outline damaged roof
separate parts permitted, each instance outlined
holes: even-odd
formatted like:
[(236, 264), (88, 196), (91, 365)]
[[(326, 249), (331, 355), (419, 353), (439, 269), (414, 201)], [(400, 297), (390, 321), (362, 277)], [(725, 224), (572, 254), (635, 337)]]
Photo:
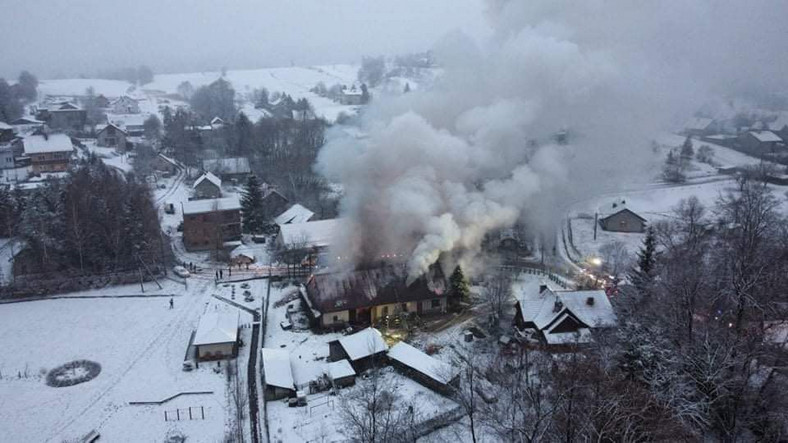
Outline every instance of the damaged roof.
[(306, 287), (306, 296), (312, 309), (322, 313), (334, 312), (393, 303), (400, 303), (444, 297), (447, 287), (444, 275), (439, 265), (433, 265), (426, 274), (418, 278), (409, 285), (407, 284), (408, 276), (406, 266), (402, 264), (391, 264), (380, 267), (339, 273), (314, 274), (309, 280)]

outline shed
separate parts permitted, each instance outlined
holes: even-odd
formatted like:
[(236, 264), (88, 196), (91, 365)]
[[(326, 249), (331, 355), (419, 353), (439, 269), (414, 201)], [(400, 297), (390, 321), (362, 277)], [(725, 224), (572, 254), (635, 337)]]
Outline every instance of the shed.
[(329, 342), (329, 355), (328, 360), (333, 362), (345, 359), (349, 360), (351, 365), (356, 372), (361, 372), (382, 362), (388, 347), (378, 330), (370, 327), (358, 332), (333, 341)]
[(439, 360), (404, 342), (400, 342), (391, 348), (388, 352), (388, 358), (392, 365), (406, 375), (425, 386), (438, 392), (445, 394), (449, 394), (453, 388), (459, 387), (459, 370), (451, 365)]
[(326, 364), (325, 373), (331, 381), (335, 389), (355, 385), (355, 380), (356, 372), (347, 359), (337, 361)]
[(204, 314), (200, 321), (194, 337), (193, 344), (196, 348), (196, 352), (198, 360), (215, 360), (235, 357), (237, 353), (237, 348), (240, 313), (236, 312), (211, 312)]
[(262, 379), (264, 386), (264, 398), (268, 401), (291, 397), (295, 396), (295, 387), (289, 353), (283, 350), (266, 348), (261, 349), (262, 357)]
[(250, 264), (254, 262), (255, 258), (254, 251), (246, 245), (240, 245), (231, 251), (230, 256), (232, 263), (236, 265)]

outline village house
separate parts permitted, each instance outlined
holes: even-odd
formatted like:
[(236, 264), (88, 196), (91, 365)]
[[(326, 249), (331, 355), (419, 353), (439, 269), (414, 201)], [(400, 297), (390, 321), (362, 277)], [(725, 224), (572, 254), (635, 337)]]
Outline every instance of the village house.
[(610, 211), (599, 218), (599, 225), (604, 231), (617, 232), (640, 233), (645, 232), (646, 228), (647, 220), (626, 207), (626, 202), (624, 200), (615, 202), (610, 205)]
[(163, 154), (159, 153), (153, 160), (153, 168), (157, 171), (163, 172), (167, 175), (171, 175), (176, 173), (178, 169), (178, 165), (175, 160)]
[(451, 365), (439, 360), (404, 342), (399, 342), (390, 349), (387, 354), (389, 362), (399, 371), (423, 385), (445, 395), (450, 395), (454, 389), (459, 387), (460, 378), (459, 370)]
[(128, 96), (125, 95), (120, 97), (115, 100), (110, 104), (111, 112), (114, 114), (136, 114), (140, 113), (140, 110), (138, 101)]
[(214, 174), (224, 181), (232, 181), (238, 184), (244, 184), (251, 173), (249, 160), (244, 157), (238, 157), (236, 158), (227, 158), (208, 160), (203, 160), (203, 170)]
[(210, 122), (210, 126), (212, 130), (216, 130), (222, 128), (224, 125), (224, 120), (217, 116), (213, 118)]
[(115, 125), (110, 123), (100, 128), (97, 133), (97, 146), (102, 147), (111, 147), (120, 152), (125, 152), (127, 147), (127, 138), (128, 134), (122, 129)]
[(529, 332), (550, 347), (561, 348), (587, 344), (593, 341), (592, 331), (599, 329), (610, 328), (617, 326), (617, 317), (604, 290), (575, 291), (553, 290), (541, 284), (538, 294), (521, 293), (516, 295), (514, 324), (520, 331)]
[(274, 222), (278, 225), (292, 224), (305, 223), (313, 219), (314, 213), (302, 205), (296, 203), (278, 216), (274, 218)]
[(356, 373), (360, 373), (368, 369), (384, 365), (386, 361), (386, 353), (388, 346), (385, 342), (380, 332), (374, 328), (367, 328), (360, 331), (329, 342), (329, 355), (327, 361), (332, 362), (343, 360), (348, 360)]
[(364, 96), (361, 87), (354, 84), (350, 88), (346, 88), (342, 90), (340, 97), (340, 103), (344, 105), (359, 105), (363, 104)]
[(221, 179), (210, 172), (206, 172), (195, 181), (193, 187), (193, 195), (194, 199), (212, 199), (221, 197)]
[(17, 135), (14, 127), (3, 122), (0, 122), (0, 169), (14, 169), (17, 165), (16, 158), (22, 155), (24, 151), (23, 139)]
[(280, 225), (280, 229), (275, 241), (278, 247), (288, 249), (319, 250), (323, 250), (329, 247), (336, 237), (341, 227), (342, 219), (329, 219), (327, 220), (311, 221), (303, 223), (289, 224)]
[(683, 133), (689, 136), (702, 136), (714, 133), (718, 131), (718, 126), (714, 119), (701, 117), (692, 117), (685, 125)]
[(200, 319), (192, 344), (196, 350), (196, 358), (201, 361), (233, 358), (237, 355), (239, 331), (240, 312), (236, 311), (230, 311), (226, 312), (209, 312), (204, 314)]
[(263, 190), (262, 205), (262, 212), (265, 220), (271, 220), (282, 213), (288, 207), (289, 201), (286, 197), (272, 187), (270, 186), (264, 185), (262, 189)]
[(82, 130), (86, 124), (87, 114), (85, 110), (70, 102), (60, 102), (41, 109), (37, 119), (46, 121), (50, 128), (64, 130)]
[(289, 352), (284, 350), (267, 348), (261, 349), (262, 359), (262, 380), (264, 387), (264, 400), (270, 401), (293, 397), (295, 396), (295, 387)]
[(358, 270), (340, 273), (314, 273), (299, 293), (308, 308), (307, 313), (314, 327), (325, 329), (335, 329), (349, 325), (370, 325), (404, 314), (414, 314), (420, 316), (445, 313), (447, 309), (446, 281), (440, 266), (434, 264), (427, 273), (408, 284), (407, 268), (402, 264), (388, 264), (375, 268)]
[(16, 131), (20, 133), (24, 133), (31, 132), (42, 127), (45, 123), (32, 117), (21, 117), (10, 122), (10, 125), (13, 126)]
[(128, 136), (135, 137), (140, 137), (144, 135), (144, 122), (148, 115), (138, 113), (136, 114), (107, 114), (107, 121), (125, 130)]
[(776, 134), (770, 131), (749, 131), (740, 135), (738, 139), (739, 143), (743, 149), (755, 155), (760, 155), (779, 152), (777, 151), (784, 149), (785, 146), (782, 139)]
[(220, 249), (224, 247), (225, 243), (240, 240), (241, 236), (241, 204), (236, 196), (217, 199), (195, 200), (182, 203), (183, 221), (183, 239), (186, 249), (191, 251), (197, 250)]
[(40, 135), (32, 135), (24, 138), (24, 155), (30, 158), (33, 173), (58, 172), (66, 171), (68, 168), (75, 150), (70, 137), (64, 134), (44, 134)]
[(777, 119), (767, 124), (768, 130), (778, 135), (784, 141), (788, 141), (788, 112), (783, 112), (778, 115)]

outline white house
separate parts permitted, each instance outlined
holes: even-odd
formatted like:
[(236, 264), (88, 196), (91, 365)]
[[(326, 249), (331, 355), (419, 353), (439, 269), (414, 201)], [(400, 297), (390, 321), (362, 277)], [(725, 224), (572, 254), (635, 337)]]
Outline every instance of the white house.
[(124, 95), (110, 103), (110, 107), (113, 114), (136, 114), (140, 113), (139, 103), (134, 99), (128, 96)]

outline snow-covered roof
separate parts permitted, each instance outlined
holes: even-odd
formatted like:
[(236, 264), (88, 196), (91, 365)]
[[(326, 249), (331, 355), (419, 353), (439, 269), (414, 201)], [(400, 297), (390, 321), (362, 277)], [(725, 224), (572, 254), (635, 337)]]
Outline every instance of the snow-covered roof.
[(254, 251), (247, 246), (242, 244), (231, 251), (230, 256), (231, 258), (235, 258), (243, 256), (253, 260), (255, 259)]
[(137, 100), (133, 98), (126, 95), (122, 95), (116, 99), (111, 102), (112, 105), (124, 102), (137, 102)]
[(194, 345), (201, 345), (218, 344), (235, 342), (238, 337), (238, 330), (240, 313), (237, 311), (229, 312), (208, 312), (201, 317), (193, 342)]
[(232, 197), (228, 197), (216, 199), (195, 200), (183, 202), (183, 213), (184, 215), (205, 213), (218, 211), (241, 210), (241, 205), (237, 196)]
[(178, 166), (177, 162), (173, 159), (163, 154), (159, 153), (158, 156), (167, 162), (175, 166)]
[(206, 172), (196, 180), (193, 186), (193, 189), (196, 189), (199, 184), (206, 180), (215, 185), (216, 187), (221, 188), (221, 179), (210, 172)]
[(314, 215), (314, 213), (305, 207), (297, 203), (296, 203), (274, 219), (274, 222), (279, 225), (289, 224), (304, 223), (308, 222)]
[(14, 128), (10, 125), (4, 122), (0, 121), (0, 129), (5, 130), (10, 130)]
[(333, 380), (350, 376), (354, 376), (357, 374), (347, 359), (343, 359), (341, 360), (329, 363), (326, 366), (326, 374)]
[(97, 133), (98, 134), (110, 127), (112, 127), (121, 132), (124, 134), (128, 133), (123, 129), (116, 125), (112, 123), (109, 123), (105, 125), (96, 125)]
[(34, 125), (43, 124), (44, 122), (38, 120), (32, 117), (21, 117), (11, 122), (12, 125)]
[(754, 137), (761, 142), (779, 142), (783, 140), (771, 131), (751, 131), (750, 134)]
[(217, 116), (218, 117), (214, 117), (210, 122), (211, 125), (219, 125), (224, 124), (224, 122), (221, 118)]
[(244, 157), (238, 157), (236, 158), (227, 158), (208, 160), (203, 160), (203, 170), (214, 172), (216, 174), (246, 174), (251, 172), (250, 164), (248, 159)]
[(382, 337), (381, 333), (376, 329), (370, 327), (356, 333), (338, 339), (340, 344), (347, 354), (351, 361), (355, 361), (369, 356), (375, 354), (386, 351), (388, 347)]
[(423, 374), (440, 383), (447, 384), (459, 373), (457, 369), (446, 363), (428, 355), (420, 350), (404, 342), (400, 342), (391, 348), (388, 352), (388, 357), (405, 365)]
[(579, 320), (590, 327), (611, 327), (617, 325), (617, 318), (608, 298), (603, 290), (581, 291), (555, 291), (550, 288), (537, 295), (529, 294), (520, 294), (517, 298), (520, 305), (523, 321), (533, 323), (540, 331), (549, 325), (557, 323), (555, 321), (559, 316), (564, 315), (567, 310)]
[(109, 122), (122, 127), (127, 128), (131, 126), (142, 127), (146, 118), (148, 118), (148, 114), (107, 114), (107, 118), (108, 122)]
[(693, 117), (686, 123), (685, 128), (692, 130), (705, 130), (713, 123), (713, 119), (709, 118), (697, 117)]
[(266, 385), (270, 385), (287, 389), (294, 389), (293, 375), (290, 360), (289, 352), (280, 349), (262, 348), (263, 371), (264, 381)]
[(73, 151), (73, 145), (70, 137), (64, 134), (50, 134), (47, 138), (42, 135), (32, 135), (24, 137), (24, 150), (26, 154), (34, 154), (58, 152), (64, 152)]
[(311, 247), (325, 247), (331, 244), (339, 231), (343, 219), (329, 219), (327, 220), (312, 221), (304, 223), (286, 224), (280, 226), (280, 237), (283, 244), (288, 246)]

